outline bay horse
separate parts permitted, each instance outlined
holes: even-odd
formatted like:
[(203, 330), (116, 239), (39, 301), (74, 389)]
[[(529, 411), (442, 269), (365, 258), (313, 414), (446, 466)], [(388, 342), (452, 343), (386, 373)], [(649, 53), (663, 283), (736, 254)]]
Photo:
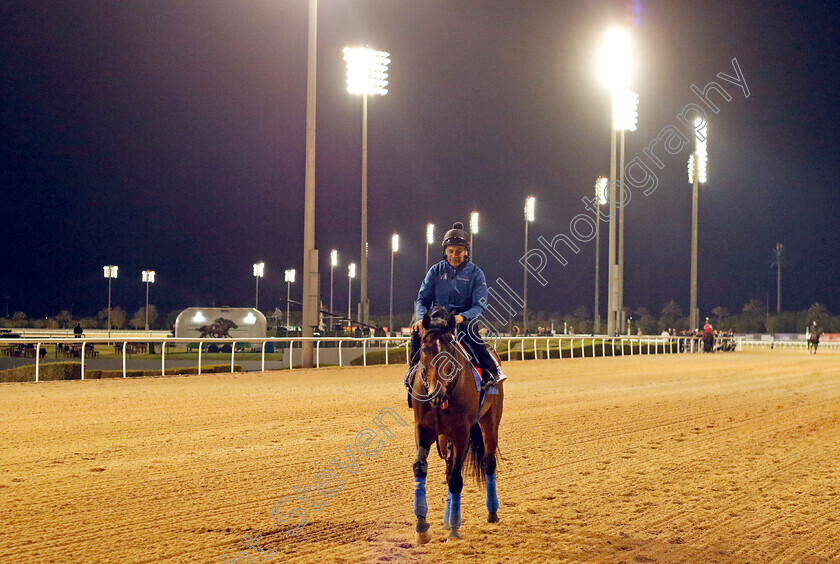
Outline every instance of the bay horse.
[(813, 354), (816, 354), (822, 332), (819, 328), (814, 331), (812, 333), (811, 331), (807, 346), (810, 354), (812, 348), (813, 350)]
[(424, 315), (422, 322), (420, 358), (414, 370), (414, 377), (410, 384), (415, 424), (416, 456), (413, 466), (415, 484), (414, 495), (414, 512), (416, 517), (415, 540), (417, 544), (426, 544), (431, 538), (430, 526), (427, 520), (426, 482), (428, 453), (433, 443), (437, 445), (438, 455), (446, 461), (446, 474), (448, 492), (442, 528), (449, 531), (448, 540), (460, 539), (461, 516), (462, 470), (466, 462), (479, 486), (484, 485), (486, 489), (487, 522), (499, 522), (497, 514), (499, 504), (496, 492), (496, 454), (498, 439), (498, 430), (503, 408), (503, 381), (497, 384), (498, 394), (487, 394), (482, 405), (470, 363), (462, 347), (455, 340), (455, 315), (443, 308), (434, 308)]

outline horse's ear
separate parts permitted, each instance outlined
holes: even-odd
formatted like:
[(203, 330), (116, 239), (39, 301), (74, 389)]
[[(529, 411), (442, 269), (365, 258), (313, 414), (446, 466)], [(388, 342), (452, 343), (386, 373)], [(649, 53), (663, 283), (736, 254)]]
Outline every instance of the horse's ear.
[(455, 328), (456, 323), (455, 322), (455, 316), (454, 312), (449, 312), (447, 323), (447, 330), (452, 332)]
[(428, 330), (430, 325), (430, 315), (428, 311), (424, 314), (422, 321), (422, 325), (424, 329)]

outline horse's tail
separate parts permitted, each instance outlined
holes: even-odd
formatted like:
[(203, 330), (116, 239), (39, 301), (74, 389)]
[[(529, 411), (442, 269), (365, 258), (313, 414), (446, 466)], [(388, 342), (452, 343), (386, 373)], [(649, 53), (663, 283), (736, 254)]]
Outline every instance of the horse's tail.
[(486, 481), (486, 476), (483, 461), (485, 453), (483, 434), (478, 423), (474, 423), (470, 430), (470, 437), (469, 450), (467, 464), (479, 485), (484, 485)]

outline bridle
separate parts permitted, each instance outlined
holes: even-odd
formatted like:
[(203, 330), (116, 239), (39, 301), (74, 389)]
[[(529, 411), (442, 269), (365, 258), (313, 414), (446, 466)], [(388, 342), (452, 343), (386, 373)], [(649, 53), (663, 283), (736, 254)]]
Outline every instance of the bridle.
[[(423, 359), (431, 355), (433, 356), (440, 353), (443, 348), (444, 340), (449, 340), (451, 345), (455, 348), (455, 336), (448, 332), (444, 333), (437, 331), (430, 337), (431, 342), (423, 342), (420, 347), (421, 357), (418, 366), (421, 367), (420, 372), (422, 382), (427, 396), (431, 393), (426, 364)], [(445, 405), (450, 395), (457, 385), (460, 374), (458, 370), (451, 379), (439, 378), (445, 383), (442, 387), (442, 391), (429, 399), (432, 406), (438, 408)], [(423, 337), (424, 341), (429, 334)]]

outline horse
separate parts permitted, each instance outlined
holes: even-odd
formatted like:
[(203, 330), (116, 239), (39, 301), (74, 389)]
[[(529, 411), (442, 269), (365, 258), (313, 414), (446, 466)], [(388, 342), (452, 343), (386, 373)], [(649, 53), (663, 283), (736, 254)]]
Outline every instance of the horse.
[(217, 318), (213, 324), (202, 326), (196, 329), (200, 332), (199, 338), (204, 338), (208, 336), (218, 338), (232, 338), (229, 334), (229, 330), (238, 328), (237, 324), (231, 320), (223, 318)]
[(811, 332), (807, 345), (809, 353), (811, 352), (811, 349), (813, 349), (813, 354), (816, 354), (822, 332), (820, 329), (816, 329), (815, 331)]
[(704, 352), (708, 353), (710, 352), (714, 352), (715, 337), (713, 332), (709, 331), (704, 333), (702, 339), (704, 348)]
[(438, 455), (446, 461), (446, 476), (448, 491), (443, 521), (443, 530), (449, 530), (448, 540), (459, 539), (461, 522), (461, 496), (463, 485), (462, 470), (466, 462), (479, 486), (484, 485), (486, 489), (487, 522), (494, 523), (499, 521), (497, 513), (499, 504), (496, 492), (496, 454), (498, 439), (498, 429), (503, 407), (503, 381), (497, 384), (498, 394), (487, 394), (482, 406), (469, 360), (454, 336), (455, 322), (454, 315), (442, 308), (433, 308), (432, 312), (424, 315), (422, 323), (420, 358), (415, 369), (415, 376), (410, 383), (415, 424), (416, 456), (413, 467), (415, 485), (414, 512), (416, 517), (415, 540), (418, 545), (427, 543), (431, 538), (430, 525), (427, 521), (426, 483), (428, 454), (433, 442), (437, 447)]
[(228, 319), (222, 318), (218, 318), (214, 324), (215, 328), (215, 336), (218, 338), (232, 338), (229, 334), (229, 329), (237, 329), (238, 325), (233, 321)]
[(208, 325), (202, 326), (196, 329), (200, 334), (199, 338), (204, 338), (208, 336), (208, 335), (213, 336), (215, 335), (215, 331), (216, 325), (212, 324), (213, 325)]

